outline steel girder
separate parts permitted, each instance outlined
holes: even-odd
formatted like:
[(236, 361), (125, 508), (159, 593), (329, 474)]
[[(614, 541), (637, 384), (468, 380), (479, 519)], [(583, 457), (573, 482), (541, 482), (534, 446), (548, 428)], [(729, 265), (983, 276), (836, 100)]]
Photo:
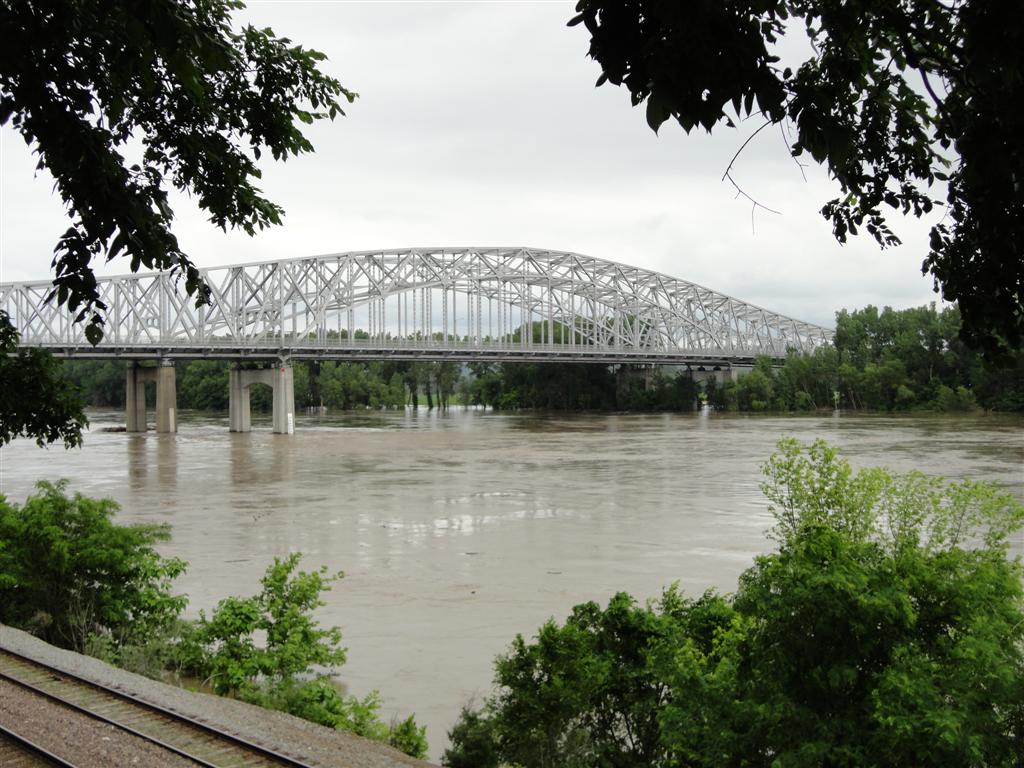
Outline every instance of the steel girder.
[(233, 357), (403, 357), (471, 359), (550, 359), (660, 362), (749, 360), (762, 354), (779, 359), (790, 349), (807, 352), (832, 340), (831, 330), (784, 316), (689, 282), (635, 267), (573, 253), (525, 248), (413, 248), (347, 253), (201, 269), (212, 294), (211, 304), (196, 308), (167, 272), (99, 278), (100, 297), (108, 306), (104, 340), (94, 349), (66, 310), (46, 301), (52, 283), (0, 284), (0, 304), (21, 332), (23, 346), (47, 346), (60, 354), (136, 357), (146, 355)]

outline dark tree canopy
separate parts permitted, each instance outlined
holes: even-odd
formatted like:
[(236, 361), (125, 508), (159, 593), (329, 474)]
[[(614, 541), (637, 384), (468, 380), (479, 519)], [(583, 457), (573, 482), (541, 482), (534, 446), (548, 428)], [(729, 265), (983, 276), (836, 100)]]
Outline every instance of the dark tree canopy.
[[(1024, 94), (1024, 25), (1019, 2), (978, 0), (705, 0), (683, 3), (660, 0), (579, 0), (571, 25), (583, 22), (591, 34), (590, 54), (604, 69), (599, 81), (627, 87), (634, 107), (646, 101), (647, 122), (655, 130), (672, 117), (688, 132), (698, 126), (708, 131), (750, 115), (764, 119), (761, 128), (786, 122), (793, 128), (791, 152), (795, 157), (810, 155), (838, 182), (842, 193), (821, 208), (840, 243), (863, 228), (884, 247), (900, 242), (886, 222), (886, 208), (919, 217), (945, 204), (945, 216), (933, 227), (923, 267), (947, 301), (957, 301), (963, 317), (962, 339), (997, 356), (1007, 346), (1018, 349), (1024, 339), (1024, 113), (1019, 106)], [(783, 68), (773, 48), (801, 20), (812, 45), (812, 55), (795, 69)]]
[(58, 241), (53, 261), (55, 298), (87, 323), (86, 334), (94, 344), (100, 340), (106, 307), (98, 293), (92, 266), (95, 259), (128, 255), (131, 268), (170, 269), (184, 278), (186, 289), (200, 304), (209, 301), (198, 270), (172, 234), (168, 190), (171, 186), (191, 194), (219, 228), (239, 228), (251, 233), (281, 221), (282, 209), (264, 197), (254, 183), (261, 175), (256, 163), (266, 150), (277, 160), (313, 150), (299, 126), (343, 114), (337, 100), (356, 96), (317, 68), (324, 55), (252, 26), (233, 28), (230, 14), (244, 5), (237, 0), (1, 0), (0, 13), (0, 124), (12, 123), (38, 155), (38, 168), (50, 171), (73, 223)]

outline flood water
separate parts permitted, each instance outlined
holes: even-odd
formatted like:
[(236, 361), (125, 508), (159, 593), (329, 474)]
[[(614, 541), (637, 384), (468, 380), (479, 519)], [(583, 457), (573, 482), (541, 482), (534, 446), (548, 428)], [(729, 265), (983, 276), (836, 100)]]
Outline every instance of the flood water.
[(178, 435), (108, 433), (101, 428), (124, 423), (123, 413), (95, 412), (83, 450), (39, 449), (24, 439), (0, 450), (0, 492), (21, 503), (37, 479), (68, 478), (72, 490), (118, 500), (120, 521), (166, 522), (173, 526), (173, 539), (160, 549), (191, 564), (178, 588), (189, 595), (191, 615), (229, 594), (253, 594), (271, 557), (302, 550), (307, 568), (324, 564), (347, 575), (326, 597), (319, 616), (325, 625), (341, 625), (349, 655), (341, 678), (353, 694), (379, 688), (391, 713), (415, 713), (427, 731), (436, 760), (462, 704), (491, 690), (492, 662), (517, 633), (532, 634), (549, 616), (562, 620), (574, 604), (587, 600), (604, 601), (621, 589), (645, 599), (675, 580), (692, 596), (712, 587), (729, 592), (754, 555), (770, 548), (763, 532), (772, 524), (758, 488), (760, 467), (782, 434), (805, 440), (821, 437), (839, 446), (854, 464), (996, 481), (1024, 501), (1024, 418), (1007, 416), (921, 417), (849, 416), (741, 417), (716, 414), (539, 416), (456, 409), (444, 414), (411, 411), (299, 417), (294, 437), (273, 435), (257, 417), (250, 434), (229, 434), (226, 418), (182, 414)]

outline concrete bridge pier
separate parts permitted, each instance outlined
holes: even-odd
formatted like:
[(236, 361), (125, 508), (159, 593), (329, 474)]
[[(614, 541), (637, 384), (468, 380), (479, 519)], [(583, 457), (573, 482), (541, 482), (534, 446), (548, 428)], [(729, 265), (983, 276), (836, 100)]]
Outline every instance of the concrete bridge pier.
[(162, 360), (159, 367), (143, 367), (134, 362), (128, 364), (126, 376), (126, 431), (132, 433), (147, 432), (145, 384), (151, 381), (156, 382), (156, 432), (161, 433), (176, 433), (176, 381), (173, 360)]
[(146, 417), (145, 382), (150, 376), (152, 369), (140, 368), (136, 362), (132, 362), (127, 365), (126, 374), (126, 431), (130, 433), (146, 432), (147, 428)]
[(277, 434), (294, 434), (294, 416), (295, 412), (293, 367), (282, 360), (273, 369), (253, 370), (245, 370), (235, 367), (229, 373), (229, 427), (231, 432), (251, 432), (250, 387), (254, 384), (266, 384), (273, 389), (273, 432)]
[(161, 433), (176, 433), (177, 429), (176, 418), (176, 379), (174, 363), (170, 360), (162, 360), (160, 366), (156, 371), (156, 432)]

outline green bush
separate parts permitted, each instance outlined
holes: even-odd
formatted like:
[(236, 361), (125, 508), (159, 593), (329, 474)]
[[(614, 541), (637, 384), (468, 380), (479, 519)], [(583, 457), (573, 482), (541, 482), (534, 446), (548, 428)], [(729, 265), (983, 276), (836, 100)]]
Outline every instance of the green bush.
[(328, 727), (352, 732), (361, 736), (386, 743), (407, 754), (420, 758), (425, 757), (428, 747), (424, 727), (416, 725), (414, 716), (386, 725), (380, 718), (379, 711), (383, 703), (378, 691), (372, 691), (363, 698), (343, 695), (329, 677), (320, 675), (310, 679), (298, 680), (294, 679), (258, 682), (244, 689), (243, 699), (263, 707), (285, 712)]
[(250, 598), (229, 597), (220, 601), (209, 618), (201, 611), (199, 621), (182, 630), (175, 649), (175, 660), (181, 669), (203, 678), (220, 694), (233, 696), (264, 707), (284, 711), (322, 725), (347, 731), (392, 745), (417, 758), (426, 754), (425, 728), (417, 726), (413, 717), (389, 726), (380, 720), (378, 712), (382, 702), (375, 690), (362, 699), (340, 694), (331, 678), (347, 660), (339, 627), (321, 628), (312, 613), (322, 604), (321, 594), (344, 576), (341, 572), (330, 574), (325, 567), (309, 572), (297, 570), (302, 555), (294, 553), (283, 559), (275, 558), (262, 579), (262, 591)]
[(111, 520), (118, 507), (112, 499), (91, 499), (78, 494), (68, 497), (65, 483), (39, 482), (36, 491), (19, 507), (0, 495), (0, 622), (25, 629), (56, 645), (82, 652), (89, 644), (103, 644), (112, 658), (127, 646), (141, 646), (169, 631), (186, 605), (186, 597), (171, 594), (171, 582), (186, 569), (182, 560), (162, 558), (153, 545), (170, 537), (167, 526), (116, 524)]
[[(318, 666), (329, 670), (344, 664), (346, 650), (340, 646), (341, 632), (337, 627), (322, 629), (313, 617), (313, 610), (322, 605), (320, 594), (342, 577), (343, 573), (329, 574), (325, 566), (314, 572), (296, 571), (301, 555), (294, 553), (283, 559), (275, 558), (262, 579), (262, 591), (250, 598), (229, 597), (220, 601), (209, 618), (201, 611), (198, 624), (181, 645), (179, 657), (184, 669), (204, 675), (218, 694), (244, 695), (264, 679), (274, 684), (288, 682)], [(258, 645), (257, 635), (264, 637), (264, 645)]]
[(501, 750), (497, 738), (497, 724), (501, 716), (492, 703), (485, 712), (469, 704), (464, 706), (456, 723), (448, 734), (452, 745), (444, 752), (443, 764), (449, 768), (498, 768), (501, 764)]
[(947, 412), (961, 412), (973, 410), (978, 407), (973, 392), (962, 386), (958, 386), (955, 390), (941, 384), (937, 389), (934, 404), (936, 410)]
[(659, 768), (735, 766), (1019, 766), (1024, 758), (1024, 568), (1007, 556), (1008, 538), (1024, 524), (1024, 506), (987, 484), (949, 483), (916, 473), (898, 476), (877, 468), (856, 472), (828, 446), (784, 440), (766, 465), (763, 489), (777, 523), (771, 533), (779, 549), (758, 559), (740, 578), (735, 596), (709, 594), (691, 602), (670, 587), (658, 603), (641, 606), (626, 594), (616, 595), (604, 610), (592, 602), (576, 607), (563, 626), (549, 621), (530, 642), (520, 636), (496, 664), (496, 691), (481, 707), (464, 709), (442, 763), (449, 766), (654, 766)]
[(426, 737), (426, 727), (417, 725), (413, 716), (411, 715), (404, 720), (394, 722), (389, 726), (387, 742), (398, 750), (415, 758), (423, 759), (427, 757), (428, 745)]

